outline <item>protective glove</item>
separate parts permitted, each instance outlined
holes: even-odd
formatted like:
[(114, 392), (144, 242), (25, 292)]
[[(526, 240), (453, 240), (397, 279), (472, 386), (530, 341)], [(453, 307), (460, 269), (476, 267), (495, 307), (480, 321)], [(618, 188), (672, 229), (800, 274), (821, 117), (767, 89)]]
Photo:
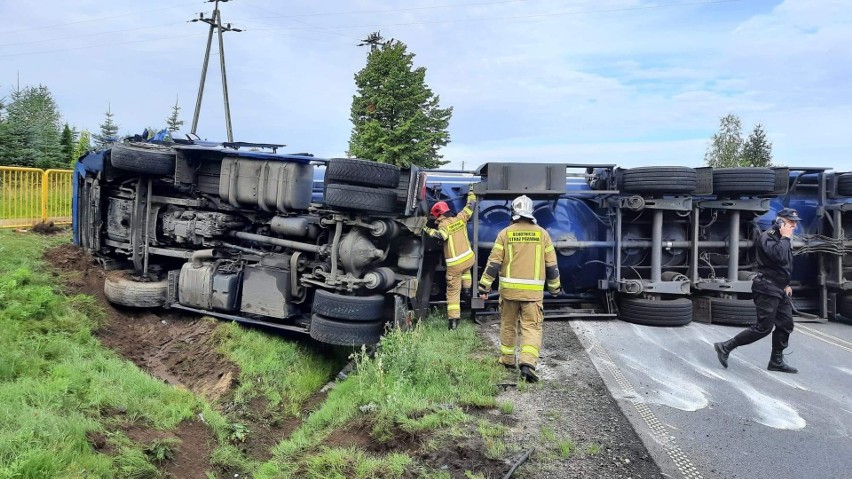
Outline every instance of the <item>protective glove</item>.
[(480, 284), (479, 289), (479, 297), (484, 300), (487, 299), (491, 292), (490, 288), (486, 288)]
[(556, 297), (562, 292), (558, 289), (550, 289), (549, 292), (551, 296)]
[(431, 237), (435, 237), (439, 235), (437, 235), (437, 230), (433, 228), (426, 226), (423, 228), (423, 232), (427, 235)]
[(476, 196), (474, 193), (474, 184), (470, 184), (469, 186), (469, 190), (467, 196), (467, 202), (470, 203), (476, 201)]

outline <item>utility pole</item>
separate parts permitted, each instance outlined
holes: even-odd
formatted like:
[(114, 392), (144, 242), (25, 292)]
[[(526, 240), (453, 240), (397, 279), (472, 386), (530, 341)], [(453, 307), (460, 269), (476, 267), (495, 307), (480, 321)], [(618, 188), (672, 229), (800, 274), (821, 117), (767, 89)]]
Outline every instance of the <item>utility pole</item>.
[(196, 134), (200, 112), (208, 66), (213, 35), (214, 31), (217, 32), (219, 48), (220, 66), (222, 81), (224, 108), (227, 136), (229, 142), (233, 142), (233, 136), (231, 122), (228, 92), (223, 38), (222, 34), (229, 31), (240, 32), (243, 30), (234, 27), (229, 23), (223, 25), (221, 19), (221, 13), (219, 9), (219, 2), (224, 3), (231, 0), (207, 0), (207, 3), (214, 3), (214, 9), (212, 17), (205, 18), (204, 13), (200, 13), (198, 18), (190, 20), (190, 22), (196, 22), (200, 21), (209, 25), (209, 30), (198, 92), (192, 124), (191, 133)]

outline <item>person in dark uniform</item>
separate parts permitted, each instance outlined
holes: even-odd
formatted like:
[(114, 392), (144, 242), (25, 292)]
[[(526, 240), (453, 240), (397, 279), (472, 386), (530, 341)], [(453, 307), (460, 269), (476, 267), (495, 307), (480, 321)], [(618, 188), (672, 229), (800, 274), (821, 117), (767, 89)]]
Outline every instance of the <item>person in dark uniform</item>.
[(756, 306), (757, 322), (728, 341), (715, 343), (714, 347), (721, 364), (727, 369), (729, 355), (735, 348), (752, 343), (772, 333), (772, 351), (767, 370), (789, 373), (797, 373), (797, 369), (784, 362), (783, 351), (787, 346), (789, 337), (793, 330), (794, 324), (792, 317), (791, 288), (789, 284), (791, 279), (793, 258), (791, 238), (797, 224), (801, 219), (795, 210), (790, 208), (784, 208), (778, 212), (774, 225), (759, 236), (756, 246), (758, 273), (752, 284), (753, 300)]

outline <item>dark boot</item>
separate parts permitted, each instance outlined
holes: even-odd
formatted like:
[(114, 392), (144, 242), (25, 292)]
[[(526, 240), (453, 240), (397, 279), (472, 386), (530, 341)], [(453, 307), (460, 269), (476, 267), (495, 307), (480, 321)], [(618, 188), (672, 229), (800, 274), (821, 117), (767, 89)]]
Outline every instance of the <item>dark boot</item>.
[(459, 320), (458, 318), (452, 318), (448, 320), (448, 329), (451, 330), (455, 330), (458, 328), (458, 324)]
[(728, 358), (731, 351), (737, 347), (733, 339), (729, 340), (724, 342), (714, 343), (714, 348), (717, 353), (718, 358), (723, 367), (728, 368)]
[(460, 298), (462, 302), (468, 302), (470, 301), (472, 296), (472, 292), (471, 288), (466, 288), (461, 290), (460, 294)]
[(776, 371), (788, 373), (796, 373), (799, 371), (797, 369), (787, 364), (784, 360), (783, 350), (773, 350), (772, 352), (770, 361), (767, 369), (771, 371)]
[(535, 371), (535, 368), (526, 364), (522, 364), (520, 367), (520, 372), (521, 376), (526, 382), (533, 383), (538, 382), (539, 378)]

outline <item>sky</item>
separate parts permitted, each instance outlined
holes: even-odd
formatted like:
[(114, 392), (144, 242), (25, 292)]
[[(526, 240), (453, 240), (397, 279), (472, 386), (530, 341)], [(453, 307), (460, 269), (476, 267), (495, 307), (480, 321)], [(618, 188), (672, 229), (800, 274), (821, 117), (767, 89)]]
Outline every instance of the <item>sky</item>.
[[(406, 43), (416, 65), (427, 68), (426, 81), (444, 107), (452, 106), (451, 143), (441, 151), (450, 168), (470, 169), (489, 161), (615, 164), (625, 167), (664, 165), (702, 166), (708, 142), (726, 113), (741, 117), (745, 137), (758, 122), (764, 126), (777, 164), (852, 170), (852, 0), (385, 0), (317, 1), (232, 0), (221, 4), (223, 20), (244, 31), (223, 34), (234, 140), (286, 144), (288, 152), (309, 152), (322, 157), (345, 156), (352, 126), (349, 117), (355, 73), (365, 66), (367, 49), (357, 44), (373, 31)], [(208, 28), (204, 23), (187, 21), (212, 11), (212, 2), (174, 0), (40, 0), (36, 2), (0, 2), (0, 98), (17, 86), (45, 84), (55, 97), (64, 120), (75, 127), (96, 132), (109, 107), (122, 133), (138, 133), (148, 126), (162, 127), (177, 100), (188, 133), (196, 100)], [(226, 140), (218, 46), (214, 39), (198, 129), (202, 139)]]

